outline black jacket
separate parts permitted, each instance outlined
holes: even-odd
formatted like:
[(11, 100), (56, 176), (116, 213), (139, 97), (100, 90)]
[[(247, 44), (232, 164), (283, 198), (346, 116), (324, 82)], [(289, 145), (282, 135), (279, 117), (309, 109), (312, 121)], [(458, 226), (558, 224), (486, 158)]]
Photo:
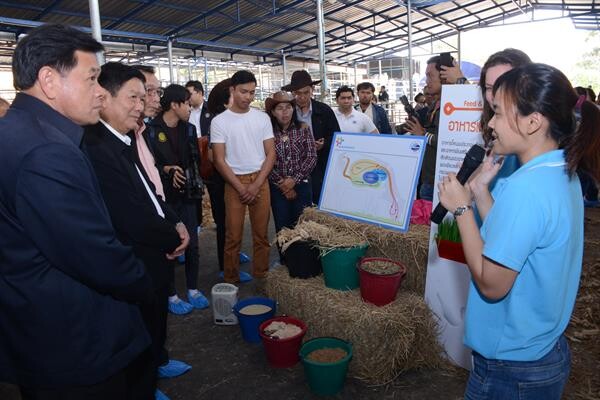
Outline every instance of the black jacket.
[(312, 111), (311, 120), (314, 139), (325, 138), (325, 143), (323, 149), (317, 152), (317, 164), (312, 174), (318, 174), (322, 178), (324, 174), (329, 156), (333, 134), (340, 131), (339, 123), (332, 109), (327, 105), (321, 102), (311, 99), (312, 107)]
[(20, 92), (5, 117), (0, 119), (0, 158), (2, 164), (0, 178), (0, 380), (32, 387), (63, 387), (95, 384), (105, 380), (126, 366), (149, 345), (150, 341), (136, 303), (149, 300), (152, 296), (151, 283), (143, 265), (128, 247), (121, 245), (116, 236), (91, 164), (79, 147), (84, 130), (39, 100)]
[(204, 101), (201, 108), (200, 119), (201, 136), (205, 136), (209, 135), (210, 127), (211, 116), (208, 110), (206, 101)]
[(178, 218), (168, 205), (162, 201), (159, 196), (155, 196), (165, 215), (165, 219), (159, 215), (137, 171), (141, 172), (152, 193), (156, 193), (155, 188), (142, 167), (137, 154), (135, 139), (129, 147), (113, 134), (100, 122), (95, 125), (86, 127), (83, 139), (87, 153), (95, 170), (103, 196), (119, 239), (122, 243), (132, 246), (134, 252), (144, 263), (156, 289), (168, 285), (173, 267), (170, 261), (166, 259), (165, 254), (173, 252), (181, 242), (175, 228)]
[(179, 165), (184, 171), (191, 161), (191, 146), (198, 147), (196, 132), (195, 128), (192, 124), (180, 120), (177, 126), (177, 140), (176, 147), (179, 152), (175, 152), (172, 143), (173, 139), (169, 133), (169, 129), (163, 119), (162, 114), (160, 114), (147, 124), (147, 132), (155, 158), (156, 165), (160, 173), (164, 189), (167, 202), (173, 204), (183, 201), (185, 197), (183, 193), (173, 187), (171, 177), (164, 173), (163, 167), (169, 165)]

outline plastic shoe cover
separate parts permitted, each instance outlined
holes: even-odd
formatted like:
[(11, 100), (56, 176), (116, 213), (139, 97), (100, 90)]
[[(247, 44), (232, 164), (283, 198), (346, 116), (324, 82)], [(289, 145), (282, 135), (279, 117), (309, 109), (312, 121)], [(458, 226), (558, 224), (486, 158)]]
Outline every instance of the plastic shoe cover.
[(240, 252), (240, 263), (246, 263), (251, 261), (251, 259), (246, 253), (242, 252)]
[(175, 360), (170, 359), (167, 364), (158, 367), (158, 378), (173, 378), (182, 375), (188, 371), (192, 368), (190, 365), (185, 363), (181, 361)]
[(189, 313), (193, 310), (193, 306), (190, 304), (180, 299), (177, 300), (179, 301), (172, 302), (174, 301), (169, 301), (168, 303), (168, 307), (169, 311), (173, 314), (180, 315), (184, 315)]
[(163, 392), (158, 389), (156, 389), (155, 394), (155, 400), (170, 400)]
[(198, 292), (197, 294), (193, 295), (188, 294), (188, 301), (194, 308), (199, 309), (203, 309), (208, 307), (209, 303), (208, 299), (204, 296), (202, 292)]
[[(245, 283), (253, 280), (253, 277), (249, 274), (245, 272), (241, 271), (240, 271), (239, 275), (239, 279), (241, 283)], [(224, 279), (224, 273), (225, 272), (221, 271), (218, 276), (220, 279)]]
[(253, 280), (253, 277), (249, 274), (243, 271), (240, 271), (239, 276), (240, 282), (245, 283)]

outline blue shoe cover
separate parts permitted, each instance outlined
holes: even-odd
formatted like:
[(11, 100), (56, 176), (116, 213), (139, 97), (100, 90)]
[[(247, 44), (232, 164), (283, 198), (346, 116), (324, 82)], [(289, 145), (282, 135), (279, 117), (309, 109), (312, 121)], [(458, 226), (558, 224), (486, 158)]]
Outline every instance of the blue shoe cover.
[[(240, 271), (239, 275), (239, 279), (241, 283), (245, 283), (253, 280), (253, 277), (249, 274), (245, 272), (241, 271)], [(218, 276), (220, 279), (224, 279), (224, 273), (225, 272), (221, 271)]]
[(185, 255), (183, 254), (177, 257), (177, 259), (178, 263), (183, 264), (185, 263)]
[(184, 301), (179, 299), (179, 301), (175, 302), (169, 301), (168, 303), (168, 307), (169, 311), (173, 314), (180, 315), (184, 315), (189, 313), (193, 310), (193, 306), (190, 304)]
[(207, 298), (200, 292), (199, 292), (195, 295), (190, 295), (188, 291), (188, 301), (194, 308), (199, 309), (203, 309), (208, 307), (209, 306), (209, 302)]
[(253, 280), (253, 277), (249, 274), (245, 272), (241, 271), (240, 270), (239, 276), (240, 282), (245, 283)]
[(155, 400), (170, 400), (163, 392), (158, 389), (156, 389), (155, 394)]
[(185, 363), (181, 361), (169, 359), (168, 363), (162, 366), (158, 366), (158, 378), (173, 378), (182, 375), (188, 371), (192, 368), (190, 365)]
[(251, 259), (246, 253), (242, 252), (240, 252), (240, 263), (246, 263), (251, 261)]

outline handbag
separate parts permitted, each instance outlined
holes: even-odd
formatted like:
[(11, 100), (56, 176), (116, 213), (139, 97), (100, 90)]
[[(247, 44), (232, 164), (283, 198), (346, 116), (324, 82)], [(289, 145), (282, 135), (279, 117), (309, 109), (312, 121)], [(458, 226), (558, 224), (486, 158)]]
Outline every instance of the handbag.
[(209, 136), (203, 136), (198, 139), (198, 144), (200, 152), (200, 166), (199, 164), (201, 178), (207, 180), (211, 178), (214, 172), (214, 167), (212, 163), (209, 159)]

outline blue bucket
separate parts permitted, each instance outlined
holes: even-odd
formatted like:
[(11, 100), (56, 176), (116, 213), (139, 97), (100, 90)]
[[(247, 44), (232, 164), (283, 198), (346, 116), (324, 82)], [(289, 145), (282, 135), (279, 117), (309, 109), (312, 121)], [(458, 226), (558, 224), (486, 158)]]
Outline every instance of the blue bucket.
[[(254, 297), (246, 299), (237, 302), (233, 308), (233, 311), (238, 318), (240, 328), (241, 328), (242, 337), (248, 342), (256, 343), (260, 343), (261, 339), (259, 331), (259, 326), (265, 321), (274, 317), (276, 310), (276, 302), (272, 299), (260, 297)], [(269, 307), (272, 309), (261, 314), (253, 315), (244, 314), (240, 313), (240, 310), (249, 305), (264, 305)]]

